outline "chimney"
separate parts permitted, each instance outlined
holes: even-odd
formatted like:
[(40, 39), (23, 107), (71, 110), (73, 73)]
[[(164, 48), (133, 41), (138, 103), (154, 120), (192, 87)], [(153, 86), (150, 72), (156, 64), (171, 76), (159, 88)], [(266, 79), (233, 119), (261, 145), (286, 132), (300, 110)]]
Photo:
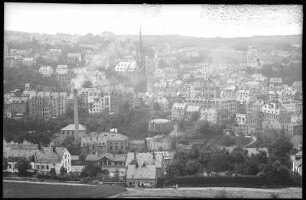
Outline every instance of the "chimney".
[(77, 139), (79, 135), (78, 136), (79, 129), (78, 114), (78, 109), (77, 90), (75, 89), (73, 89), (73, 93), (74, 105), (74, 117), (75, 133), (75, 139)]
[(136, 150), (134, 153), (134, 158), (136, 161)]

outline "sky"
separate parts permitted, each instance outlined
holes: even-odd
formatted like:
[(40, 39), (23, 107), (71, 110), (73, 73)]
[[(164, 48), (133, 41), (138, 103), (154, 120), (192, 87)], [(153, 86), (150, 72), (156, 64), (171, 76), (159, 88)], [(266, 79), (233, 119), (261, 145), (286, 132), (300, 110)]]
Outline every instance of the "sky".
[(53, 34), (60, 33), (79, 34), (83, 35), (89, 33), (100, 34), (105, 31), (109, 31), (115, 34), (138, 34), (140, 26), (143, 35), (167, 35), (171, 34), (201, 37), (248, 37), (256, 35), (297, 35), (302, 34), (302, 5), (296, 5), (227, 5), (158, 5), (140, 4), (136, 5), (84, 4), (58, 4), (36, 3), (5, 3), (4, 10), (4, 26), (5, 30), (9, 30)]

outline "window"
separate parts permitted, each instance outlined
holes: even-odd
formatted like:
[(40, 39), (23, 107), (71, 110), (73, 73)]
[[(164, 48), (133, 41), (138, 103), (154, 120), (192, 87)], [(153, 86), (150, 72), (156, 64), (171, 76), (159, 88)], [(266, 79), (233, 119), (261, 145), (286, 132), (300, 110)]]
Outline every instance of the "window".
[(49, 166), (47, 164), (46, 169), (49, 170)]
[(44, 169), (44, 165), (43, 166), (42, 164), (41, 169)]

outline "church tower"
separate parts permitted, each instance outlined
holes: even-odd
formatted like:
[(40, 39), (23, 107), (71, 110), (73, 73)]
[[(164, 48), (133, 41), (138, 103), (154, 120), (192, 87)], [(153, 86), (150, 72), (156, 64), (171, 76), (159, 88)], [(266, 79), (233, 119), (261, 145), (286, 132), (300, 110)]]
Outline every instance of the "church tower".
[(140, 27), (139, 40), (137, 50), (137, 62), (139, 69), (139, 70), (143, 75), (147, 75), (146, 74), (145, 57), (143, 44), (142, 40), (141, 29)]

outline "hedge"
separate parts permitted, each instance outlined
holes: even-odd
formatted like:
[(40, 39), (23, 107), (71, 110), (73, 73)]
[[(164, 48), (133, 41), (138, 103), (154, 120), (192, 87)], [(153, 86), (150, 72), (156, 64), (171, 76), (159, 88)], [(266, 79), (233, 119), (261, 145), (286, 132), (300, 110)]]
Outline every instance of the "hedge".
[(178, 184), (179, 186), (186, 187), (216, 187), (220, 186), (229, 187), (261, 187), (265, 185), (266, 183), (265, 179), (262, 177), (255, 176), (251, 176), (235, 177), (226, 176), (224, 177), (180, 177), (172, 179), (166, 182), (166, 186)]

